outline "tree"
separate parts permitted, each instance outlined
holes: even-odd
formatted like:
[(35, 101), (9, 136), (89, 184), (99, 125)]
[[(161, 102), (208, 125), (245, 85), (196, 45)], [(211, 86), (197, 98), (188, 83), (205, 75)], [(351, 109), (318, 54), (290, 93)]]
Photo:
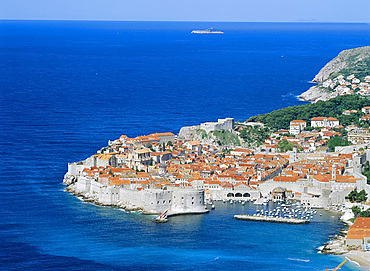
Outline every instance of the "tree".
[(277, 143), (276, 147), (279, 151), (280, 152), (284, 152), (293, 150), (293, 144), (288, 142), (287, 140), (281, 140)]
[(306, 131), (311, 131), (315, 129), (315, 127), (307, 126), (303, 129)]
[(358, 202), (366, 202), (367, 198), (367, 194), (365, 190), (361, 190), (358, 194), (356, 200)]
[(346, 199), (350, 201), (350, 202), (354, 202), (356, 201), (357, 191), (356, 189), (352, 191), (344, 198)]
[(370, 166), (369, 161), (366, 161), (362, 174), (367, 177), (367, 184), (369, 184), (370, 186)]
[[(258, 146), (262, 144), (267, 137), (271, 134), (271, 129), (267, 128), (248, 126), (243, 128), (240, 132), (240, 136), (244, 141), (250, 145)], [(238, 138), (235, 138), (235, 142), (236, 140)]]
[(334, 136), (334, 137), (328, 140), (327, 145), (330, 149), (332, 151), (334, 151), (336, 146), (348, 146), (352, 144), (346, 139), (344, 139), (340, 137), (337, 135)]
[(168, 141), (167, 144), (167, 146), (173, 146), (173, 143), (170, 141)]
[(365, 210), (367, 211), (361, 211), (358, 215), (358, 217), (370, 217), (370, 209)]
[(353, 214), (354, 212), (354, 217), (357, 218), (357, 217), (361, 211), (360, 207), (357, 206), (353, 206), (352, 209)]
[(356, 189), (352, 191), (344, 198), (352, 202), (365, 202), (367, 199), (367, 194), (365, 190), (362, 190), (359, 192), (358, 193)]
[(148, 148), (152, 151), (153, 151), (153, 147), (151, 143), (147, 143), (146, 146)]
[(359, 206), (353, 206), (352, 209), (353, 214), (354, 212), (354, 216), (355, 218), (360, 217), (370, 217), (370, 209), (368, 209), (364, 211), (363, 212)]
[[(361, 116), (361, 109), (365, 106), (369, 105), (369, 99), (366, 97), (361, 97), (358, 95), (346, 95), (344, 96), (339, 96), (333, 99), (326, 101), (318, 101), (317, 103), (301, 105), (284, 108), (270, 112), (270, 113), (250, 117), (249, 121), (256, 121), (264, 123), (268, 127), (276, 129), (288, 129), (290, 122), (295, 119), (301, 119), (309, 123), (311, 118), (320, 116), (335, 117), (339, 120), (342, 125), (354, 124), (358, 126), (358, 121)], [(347, 116), (341, 113), (346, 110), (358, 110), (358, 113), (351, 114)], [(363, 125), (370, 125), (366, 122), (363, 122)]]

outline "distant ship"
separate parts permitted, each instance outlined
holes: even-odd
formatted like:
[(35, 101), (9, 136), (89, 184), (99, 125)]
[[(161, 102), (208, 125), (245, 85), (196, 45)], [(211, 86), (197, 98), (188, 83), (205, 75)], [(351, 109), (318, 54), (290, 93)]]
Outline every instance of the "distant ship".
[(221, 31), (213, 28), (207, 28), (209, 29), (201, 30), (194, 30), (190, 33), (195, 34), (221, 34), (225, 33)]

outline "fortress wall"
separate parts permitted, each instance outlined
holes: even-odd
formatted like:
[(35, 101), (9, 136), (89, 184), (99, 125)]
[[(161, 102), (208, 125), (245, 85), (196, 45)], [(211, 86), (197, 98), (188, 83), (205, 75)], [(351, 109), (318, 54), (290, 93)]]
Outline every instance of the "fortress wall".
[(172, 191), (164, 190), (156, 190), (152, 189), (154, 190), (147, 190), (141, 194), (144, 197), (143, 202), (143, 207), (146, 213), (162, 213), (166, 211), (166, 210), (170, 210), (172, 205)]
[(68, 163), (68, 168), (67, 175), (69, 175), (76, 176), (81, 175), (82, 172), (85, 167), (83, 164), (72, 163)]
[(75, 191), (78, 193), (88, 193), (90, 192), (91, 180), (85, 177), (79, 176), (75, 185)]
[(119, 191), (119, 197), (121, 202), (125, 204), (132, 204), (138, 206), (143, 206), (143, 198), (139, 195), (141, 194), (140, 191), (134, 190), (129, 190), (121, 188)]
[(117, 187), (108, 187), (104, 186), (106, 187), (101, 187), (99, 193), (99, 202), (106, 205), (114, 205), (118, 203), (120, 197), (119, 196), (119, 190), (121, 190)]
[(122, 187), (106, 186), (95, 181), (94, 179), (80, 176), (77, 182), (71, 186), (77, 194), (84, 194), (84, 195), (91, 198), (104, 205), (116, 205), (120, 202), (128, 207), (139, 208), (143, 208), (143, 212), (156, 214), (165, 212), (167, 209), (171, 214), (188, 213), (199, 213), (207, 211), (204, 204), (204, 190), (181, 189), (169, 190), (148, 189), (139, 191), (137, 190), (129, 190)]
[(95, 198), (99, 199), (102, 187), (104, 186), (103, 184), (99, 183), (92, 179), (89, 179), (89, 193), (95, 197)]
[(205, 211), (204, 198), (204, 191), (200, 190), (173, 190), (173, 203), (171, 207), (171, 212), (180, 213), (202, 212)]
[(234, 119), (232, 118), (226, 118), (224, 119), (218, 119), (218, 122), (209, 122), (201, 123), (200, 125), (200, 129), (202, 129), (206, 131), (207, 133), (211, 131), (218, 130), (228, 130), (232, 131), (234, 128)]
[(330, 194), (329, 199), (331, 204), (341, 204), (345, 201), (345, 197), (352, 191), (350, 190), (345, 190), (341, 191), (335, 191)]

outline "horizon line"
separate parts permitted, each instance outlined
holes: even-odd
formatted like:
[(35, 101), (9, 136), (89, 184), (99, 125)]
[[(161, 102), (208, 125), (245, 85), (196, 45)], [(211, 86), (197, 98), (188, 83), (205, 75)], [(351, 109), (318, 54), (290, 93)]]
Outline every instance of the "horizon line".
[(0, 21), (87, 21), (94, 22), (92, 21), (101, 22), (170, 22), (181, 22), (188, 23), (186, 22), (192, 23), (190, 22), (197, 23), (205, 23), (209, 22), (216, 23), (297, 23), (328, 24), (370, 24), (370, 22), (362, 22), (340, 21), (327, 22), (323, 21), (268, 21), (215, 21), (217, 20), (203, 21), (191, 20), (187, 21), (183, 20), (131, 20), (109, 19), (33, 19), (5, 18), (0, 18)]

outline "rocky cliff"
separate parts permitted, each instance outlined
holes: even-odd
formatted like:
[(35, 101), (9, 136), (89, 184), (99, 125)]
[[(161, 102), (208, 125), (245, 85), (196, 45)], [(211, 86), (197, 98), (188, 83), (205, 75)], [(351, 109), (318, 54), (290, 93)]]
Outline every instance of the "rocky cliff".
[(238, 135), (235, 131), (219, 130), (215, 131), (211, 131), (208, 133), (204, 130), (200, 129), (199, 125), (193, 126), (182, 127), (178, 135), (179, 139), (195, 140), (203, 144), (208, 144), (220, 146), (225, 146), (230, 147), (237, 146), (241, 146), (243, 141)]
[(312, 102), (314, 103), (321, 100), (324, 101), (328, 100), (337, 96), (338, 95), (332, 92), (329, 92), (319, 86), (313, 86), (306, 91), (297, 97), (300, 99), (304, 101)]
[(318, 83), (318, 85), (312, 87), (308, 90), (300, 95), (299, 98), (306, 101), (315, 102), (319, 100), (327, 100), (336, 97), (337, 95), (331, 91), (325, 88), (323, 88), (321, 83), (324, 81), (340, 74), (347, 76), (353, 74), (358, 78), (362, 78), (370, 74), (370, 46), (361, 47), (342, 51), (339, 55), (326, 64), (313, 79), (312, 82)]

